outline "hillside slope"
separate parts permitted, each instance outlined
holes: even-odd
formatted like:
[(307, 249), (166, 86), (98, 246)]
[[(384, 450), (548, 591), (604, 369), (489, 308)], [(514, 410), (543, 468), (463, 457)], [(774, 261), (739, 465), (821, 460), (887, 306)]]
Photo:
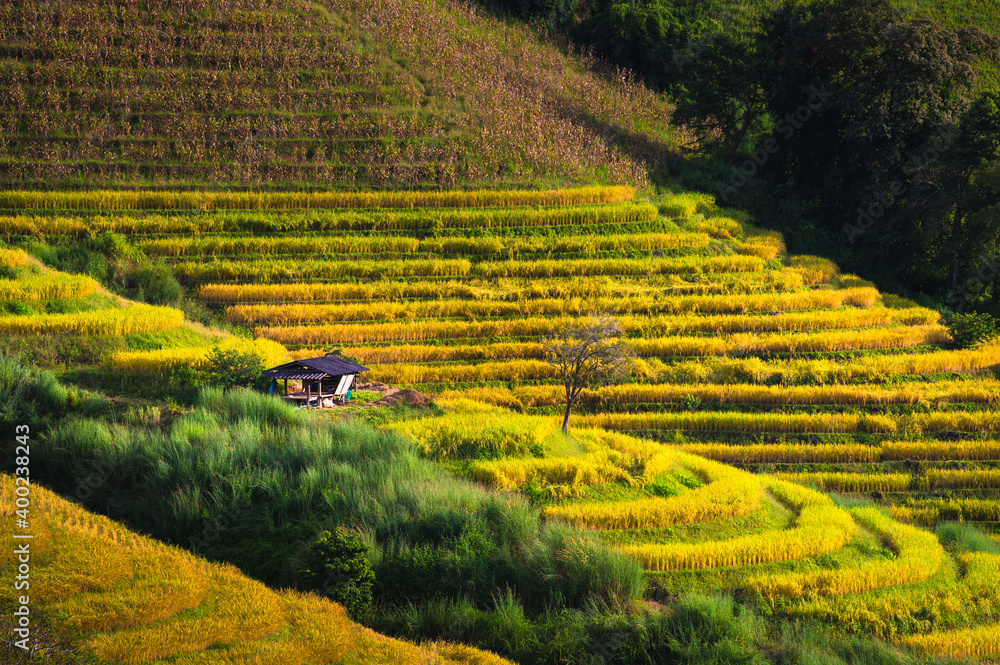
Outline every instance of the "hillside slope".
[(100, 0), (45, 2), (6, 3), (0, 10), (0, 187), (190, 186), (277, 187), (428, 186), (446, 184), (551, 181), (645, 182), (646, 166), (639, 160), (664, 161), (674, 143), (667, 104), (623, 74), (603, 76), (586, 71), (586, 61), (541, 44), (529, 31), (476, 15), (465, 2), (303, 2), (295, 0), (125, 3), (114, 6)]
[[(539, 415), (560, 409), (562, 388), (542, 353), (541, 338), (591, 313), (615, 315), (639, 358), (627, 384), (585, 392), (571, 425), (579, 431), (595, 428), (640, 435), (699, 455), (877, 502), (897, 517), (923, 526), (954, 518), (997, 529), (1000, 382), (990, 371), (1000, 363), (1000, 346), (956, 350), (937, 312), (885, 293), (819, 257), (787, 255), (780, 235), (753, 228), (738, 212), (719, 209), (708, 196), (678, 195), (655, 204), (631, 200), (628, 188), (591, 188), (526, 194), (503, 192), (416, 196), (411, 194), (275, 196), (9, 194), (0, 227), (15, 241), (28, 229), (45, 237), (115, 230), (171, 265), (175, 275), (232, 322), (308, 357), (333, 344), (373, 369), (368, 377), (453, 399), (469, 397)], [(994, 630), (1000, 599), (990, 592), (975, 616), (955, 612), (951, 601), (978, 593), (978, 581), (953, 575), (964, 554), (946, 558), (931, 534), (898, 525), (871, 508), (850, 515), (865, 530), (826, 528), (824, 539), (797, 551), (793, 544), (812, 537), (808, 521), (793, 521), (808, 504), (783, 482), (762, 479), (755, 504), (723, 514), (732, 522), (719, 533), (698, 535), (694, 550), (677, 540), (671, 516), (642, 527), (660, 503), (655, 491), (633, 489), (633, 457), (639, 443), (616, 444), (616, 438), (596, 440), (568, 461), (554, 450), (535, 463), (526, 449), (513, 451), (516, 463), (478, 470), (476, 478), (504, 489), (519, 489), (550, 503), (550, 516), (598, 529), (648, 567), (659, 594), (689, 589), (751, 589), (771, 599), (773, 611), (840, 622), (853, 611), (867, 611), (864, 629), (888, 638), (939, 628)], [(139, 351), (111, 356), (110, 365), (120, 374), (168, 377), (176, 365), (173, 356)], [(772, 551), (732, 537), (748, 529), (786, 539)], [(849, 601), (811, 604), (812, 584), (851, 592)], [(485, 415), (481, 432), (497, 432), (487, 419), (504, 421), (500, 432), (538, 426), (509, 415)], [(963, 654), (995, 653), (999, 647), (957, 638)], [(886, 582), (908, 605), (882, 606)], [(533, 434), (500, 435), (500, 441), (530, 441)], [(650, 499), (633, 512), (620, 498)], [(891, 575), (880, 582), (884, 555), (893, 561)], [(938, 586), (947, 590), (945, 601), (925, 594)], [(836, 570), (856, 570), (857, 585)], [(930, 552), (935, 555), (920, 565), (907, 563)], [(583, 494), (587, 508), (573, 504)]]
[[(17, 533), (30, 535), (30, 585), (28, 605), (36, 618), (41, 609), (55, 627), (81, 637), (83, 649), (115, 663), (235, 664), (268, 662), (281, 664), (418, 662), (499, 665), (509, 662), (491, 654), (460, 645), (434, 644), (418, 646), (379, 635), (349, 620), (343, 607), (316, 596), (271, 589), (244, 576), (232, 566), (209, 563), (182, 550), (136, 534), (103, 517), (88, 512), (37, 485), (31, 487), (28, 528)], [(11, 542), (14, 520), (15, 477), (4, 474), (0, 478), (4, 538)], [(8, 621), (19, 594), (7, 583), (0, 597)], [(0, 554), (0, 571), (11, 580), (16, 562), (12, 547)], [(43, 641), (53, 633), (36, 629), (30, 643), (39, 648), (56, 646)], [(5, 640), (0, 652), (4, 663), (21, 653)]]

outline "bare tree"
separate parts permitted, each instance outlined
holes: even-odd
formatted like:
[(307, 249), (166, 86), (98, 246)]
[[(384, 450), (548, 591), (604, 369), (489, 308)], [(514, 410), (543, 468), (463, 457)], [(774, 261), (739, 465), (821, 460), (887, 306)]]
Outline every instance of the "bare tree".
[(566, 392), (566, 408), (562, 426), (563, 433), (568, 433), (568, 423), (574, 405), (581, 391), (587, 387), (618, 382), (627, 375), (631, 362), (631, 351), (623, 341), (617, 338), (622, 332), (615, 320), (608, 316), (595, 316), (568, 327), (544, 341), (543, 347), (547, 361), (559, 370)]

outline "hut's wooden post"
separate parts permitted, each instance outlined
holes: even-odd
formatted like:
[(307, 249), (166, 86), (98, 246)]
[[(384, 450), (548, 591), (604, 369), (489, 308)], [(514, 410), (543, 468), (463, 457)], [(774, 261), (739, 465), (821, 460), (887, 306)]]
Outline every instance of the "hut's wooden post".
[(306, 382), (306, 397), (307, 395), (306, 407), (308, 407), (311, 399), (311, 382)]
[(284, 379), (284, 390), (283, 395), (287, 397), (288, 391), (288, 378)]

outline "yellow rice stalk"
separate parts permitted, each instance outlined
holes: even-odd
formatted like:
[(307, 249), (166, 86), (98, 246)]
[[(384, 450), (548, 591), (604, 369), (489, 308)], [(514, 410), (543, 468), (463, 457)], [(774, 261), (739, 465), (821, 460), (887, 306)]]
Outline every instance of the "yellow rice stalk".
[[(605, 529), (623, 529), (654, 528), (708, 521), (744, 515), (759, 508), (763, 489), (754, 476), (727, 466), (678, 452), (676, 462), (703, 478), (708, 484), (671, 498), (654, 498), (621, 502), (600, 502), (549, 507), (545, 512), (547, 517), (564, 520), (576, 525)], [(657, 470), (650, 467), (645, 472), (647, 477)]]
[[(922, 441), (909, 442), (905, 441), (885, 441), (882, 445), (882, 460), (922, 460), (929, 461), (952, 460), (1000, 460), (1000, 442), (994, 441), (958, 441), (954, 442)], [(965, 401), (979, 401), (970, 399)]]
[(873, 304), (879, 295), (874, 289), (853, 289), (841, 291), (811, 291), (769, 295), (661, 297), (652, 296), (586, 299), (582, 298), (537, 299), (518, 301), (499, 301), (462, 299), (407, 302), (374, 301), (340, 304), (237, 305), (226, 308), (227, 319), (235, 323), (271, 323), (278, 324), (419, 318), (494, 318), (559, 314), (566, 315), (588, 315), (599, 312), (656, 314), (707, 313), (738, 313), (764, 311), (830, 308), (842, 307), (846, 302)]
[(661, 571), (754, 565), (779, 561), (790, 561), (838, 550), (848, 543), (858, 530), (848, 513), (835, 506), (829, 498), (821, 494), (792, 486), (782, 491), (782, 483), (773, 483), (770, 487), (782, 500), (793, 504), (799, 515), (793, 528), (733, 538), (727, 540), (692, 543), (625, 545), (621, 549), (638, 560), (647, 569)]
[(210, 582), (215, 591), (214, 610), (206, 616), (176, 617), (158, 623), (95, 636), (87, 640), (87, 647), (101, 657), (124, 663), (138, 663), (175, 654), (203, 650), (217, 643), (233, 642), (239, 639), (258, 639), (273, 633), (282, 627), (285, 621), (284, 610), (280, 598), (261, 583), (246, 578), (234, 567), (223, 564), (216, 566), (210, 574)]
[(993, 499), (961, 498), (949, 498), (947, 499), (909, 499), (905, 505), (890, 507), (891, 514), (899, 519), (906, 519), (925, 526), (934, 526), (939, 520), (960, 521), (982, 521), (995, 522), (1000, 521), (1000, 501)]
[(787, 271), (767, 271), (744, 275), (735, 274), (714, 276), (709, 280), (703, 276), (685, 279), (675, 275), (638, 277), (629, 279), (607, 277), (582, 280), (558, 278), (525, 281), (513, 279), (487, 280), (438, 280), (386, 281), (367, 283), (206, 284), (199, 288), (199, 297), (204, 300), (223, 303), (361, 301), (378, 299), (387, 300), (407, 298), (458, 298), (492, 300), (519, 300), (537, 298), (605, 297), (646, 295), (664, 293), (675, 294), (723, 292), (727, 294), (794, 290), (802, 286), (799, 274)]
[(774, 476), (791, 482), (816, 485), (824, 491), (865, 492), (877, 491), (896, 492), (910, 490), (912, 483), (912, 476), (908, 474), (878, 474), (835, 472), (803, 472), (801, 473), (775, 473)]
[(516, 411), (525, 411), (525, 405), (506, 387), (473, 387), (461, 390), (446, 390), (438, 393), (438, 397), (443, 400), (451, 400), (467, 398), (475, 401)]
[(132, 579), (126, 584), (118, 584), (104, 591), (79, 594), (51, 604), (49, 609), (67, 617), (65, 624), (85, 633), (104, 632), (131, 628), (166, 619), (180, 612), (198, 607), (206, 601), (212, 582), (209, 576), (210, 565), (180, 551), (151, 549), (145, 552), (137, 550), (132, 556)]
[[(688, 394), (696, 394), (710, 401), (816, 404), (837, 403), (857, 403), (984, 402), (1000, 402), (1000, 381), (947, 381), (932, 384), (920, 383), (881, 388), (876, 386), (788, 387), (760, 386), (680, 386), (662, 385), (630, 386), (616, 387), (588, 393), (593, 401), (640, 401), (650, 403), (669, 402)], [(852, 335), (858, 344), (831, 344), (834, 348), (817, 350), (841, 350), (845, 348), (866, 348), (866, 342), (886, 339), (890, 348), (937, 343), (946, 339), (944, 326), (914, 326), (907, 327), (793, 335), (737, 335), (725, 337), (666, 337), (654, 339), (634, 339), (629, 341), (639, 357), (726, 355), (738, 347), (741, 353), (748, 345), (746, 339), (756, 337), (764, 345), (796, 337)], [(542, 345), (534, 342), (501, 342), (492, 344), (440, 345), (351, 346), (344, 352), (370, 363), (436, 362), (449, 361), (543, 358)], [(296, 357), (311, 357), (321, 352), (321, 348), (296, 350)]]
[(37, 216), (30, 214), (26, 215), (0, 215), (0, 233), (8, 235), (34, 235), (38, 236), (63, 234), (72, 235), (83, 235), (89, 227), (82, 219), (70, 217), (61, 217)]
[(449, 411), (446, 415), (407, 421), (395, 426), (396, 430), (413, 438), (423, 453), (436, 459), (447, 459), (470, 455), (477, 458), (485, 450), (488, 458), (493, 458), (505, 455), (523, 455), (544, 443), (554, 432), (557, 425), (555, 420), (547, 417), (514, 415), (491, 406), (462, 399), (440, 403)]
[(798, 353), (840, 351), (867, 349), (890, 349), (924, 345), (938, 345), (951, 342), (945, 326), (930, 324), (856, 330), (838, 330), (802, 333), (766, 334), (743, 333), (714, 338), (696, 337), (692, 338), (678, 337), (652, 338), (635, 340), (634, 344), (638, 354), (646, 356), (691, 355), (696, 356), (713, 355), (767, 353)]
[(661, 206), (664, 214), (670, 217), (681, 218), (685, 218), (690, 217), (697, 212), (708, 212), (715, 208), (715, 201), (713, 196), (708, 194), (692, 192), (683, 192), (670, 196)]
[(601, 427), (618, 431), (660, 431), (667, 430), (783, 432), (852, 432), (861, 430), (872, 432), (890, 433), (896, 431), (896, 422), (891, 418), (886, 416), (859, 414), (825, 414), (748, 413), (730, 412), (698, 412), (694, 413), (639, 413), (635, 414), (611, 413), (574, 417), (574, 424), (579, 427)]
[(857, 522), (886, 541), (898, 557), (893, 560), (866, 561), (857, 567), (796, 573), (763, 575), (747, 581), (747, 589), (772, 602), (781, 598), (795, 598), (817, 595), (841, 595), (900, 585), (927, 579), (939, 569), (946, 556), (936, 536), (916, 528), (898, 523), (883, 514), (876, 508), (854, 508), (849, 511)]
[(277, 663), (295, 665), (353, 660), (360, 649), (371, 649), (369, 642), (396, 642), (370, 631), (361, 629), (350, 621), (343, 607), (313, 594), (301, 594), (290, 591), (276, 592), (288, 618), (284, 633), (258, 640), (241, 640), (227, 644), (213, 645), (209, 650), (188, 654), (169, 661), (185, 665), (233, 665), (245, 663)]
[(553, 485), (567, 485), (573, 487), (592, 485), (599, 485), (620, 482), (631, 485), (635, 482), (633, 476), (625, 470), (614, 464), (605, 456), (597, 454), (575, 457), (539, 458), (513, 458), (484, 461), (475, 461), (469, 464), (469, 474), (478, 481), (503, 490), (513, 490), (532, 480), (544, 482)]
[(18, 249), (6, 249), (0, 248), (0, 266), (17, 267), (24, 267), (29, 261), (29, 255), (23, 251)]
[(836, 277), (839, 271), (836, 265), (832, 262), (822, 257), (807, 255), (799, 255), (790, 257), (789, 261), (792, 268), (802, 274), (805, 283), (811, 285), (821, 284), (829, 282)]
[[(748, 384), (673, 385), (669, 384), (624, 384), (581, 391), (578, 399), (583, 403), (612, 407), (630, 404), (678, 404), (690, 396), (706, 402), (729, 404), (815, 405), (870, 404), (969, 403), (996, 403), (1000, 398), (1000, 382), (990, 379), (979, 381), (952, 381), (933, 384), (919, 383), (902, 383), (889, 386), (852, 385), (846, 386), (767, 386)], [(517, 398), (530, 406), (556, 406), (564, 397), (558, 386), (526, 386), (517, 389)], [(908, 444), (892, 442), (891, 446), (899, 446), (899, 451), (893, 459), (953, 459), (948, 455), (949, 448), (940, 448), (940, 444), (925, 442)], [(994, 455), (999, 448), (986, 446), (984, 441), (957, 445), (955, 449), (969, 455)], [(921, 446), (939, 452), (922, 454), (916, 451)], [(356, 350), (362, 353), (371, 347), (350, 347), (352, 354)], [(964, 459), (1000, 459), (1000, 457), (973, 457)], [(463, 347), (427, 347), (441, 349)]]
[(110, 359), (110, 366), (119, 372), (161, 374), (184, 367), (200, 370), (208, 369), (208, 356), (216, 348), (225, 351), (234, 351), (256, 355), (267, 368), (287, 361), (289, 357), (286, 349), (281, 345), (270, 340), (261, 339), (255, 340), (233, 337), (224, 340), (212, 346), (171, 348), (151, 351), (124, 351), (115, 353)]
[(612, 275), (702, 274), (757, 272), (765, 269), (764, 261), (756, 257), (734, 255), (730, 256), (670, 258), (654, 259), (589, 259), (517, 261), (482, 262), (475, 265), (472, 274), (486, 278), (521, 277), (558, 277)]
[(176, 238), (148, 240), (138, 244), (142, 251), (149, 255), (176, 257), (183, 256), (228, 256), (246, 254), (354, 254), (377, 253), (413, 253), (418, 251), (421, 243), (413, 238), (382, 236), (359, 237), (352, 236), (319, 237), (300, 236), (296, 237), (269, 237), (235, 238), (220, 237), (204, 238)]
[(0, 208), (17, 209), (149, 210), (156, 209), (199, 210), (240, 209), (272, 210), (342, 208), (471, 207), (527, 205), (576, 205), (588, 203), (612, 203), (632, 200), (634, 188), (622, 186), (590, 186), (574, 188), (536, 191), (528, 190), (493, 190), (424, 192), (408, 191), (336, 192), (220, 192), (168, 191), (108, 191), (66, 192), (0, 191)]
[(1000, 489), (1000, 469), (969, 469), (965, 470), (949, 469), (928, 469), (924, 478), (925, 488), (959, 488), (982, 489)]
[(0, 316), (0, 332), (8, 334), (32, 335), (53, 334), (66, 334), (116, 336), (173, 329), (181, 325), (184, 319), (183, 312), (175, 308), (136, 304), (127, 307), (89, 311), (70, 314), (47, 314), (16, 316)]
[[(315, 345), (394, 341), (414, 341), (441, 338), (471, 338), (546, 335), (573, 323), (573, 317), (526, 317), (482, 322), (434, 321), (351, 324), (324, 324), (309, 326), (276, 326), (258, 329), (260, 335), (288, 344)], [(716, 316), (681, 315), (677, 316), (645, 317), (626, 315), (615, 317), (623, 331), (650, 335), (675, 334), (687, 332), (718, 332), (800, 330), (868, 326), (900, 323), (909, 325), (935, 323), (939, 316), (937, 312), (920, 308), (909, 310), (896, 310), (875, 307), (867, 309), (830, 310), (812, 312), (780, 314), (773, 316), (730, 315)], [(980, 358), (996, 362), (995, 351), (973, 350), (971, 354), (965, 350), (946, 357), (952, 362), (936, 364), (956, 364), (955, 359), (962, 359), (964, 365), (973, 365)], [(932, 361), (893, 357), (889, 358), (864, 358), (857, 362), (861, 367), (868, 360), (889, 365), (894, 363), (904, 368), (935, 365)]]
[(513, 378), (532, 379), (553, 379), (559, 376), (557, 368), (544, 361), (532, 360), (508, 360), (499, 362), (487, 362), (476, 364), (446, 365), (392, 364), (378, 365), (365, 375), (367, 380), (397, 385), (456, 381), (471, 382), (501, 380)]
[[(356, 346), (343, 348), (345, 354), (359, 359), (362, 364), (370, 363), (375, 364), (454, 361), (467, 360), (511, 360), (543, 357), (541, 344), (532, 342), (503, 342), (494, 344), (445, 346), (435, 345)], [(295, 350), (291, 356), (297, 359), (322, 355), (321, 349), (317, 348)]]
[(931, 632), (921, 635), (909, 636), (900, 640), (900, 644), (923, 655), (934, 655), (958, 658), (965, 657), (1000, 655), (1000, 622), (981, 626), (959, 630)]
[(1000, 414), (991, 411), (987, 412), (981, 411), (979, 412), (939, 412), (927, 414), (915, 414), (906, 418), (906, 424), (909, 431), (920, 432), (955, 431), (972, 432), (990, 432), (1000, 429)]
[(191, 261), (175, 264), (173, 270), (176, 276), (183, 281), (194, 282), (210, 279), (215, 280), (273, 281), (296, 280), (307, 278), (322, 279), (412, 277), (452, 277), (468, 275), (473, 265), (466, 259), (413, 259), (384, 261), (374, 260), (347, 260), (343, 261), (327, 260), (268, 260), (254, 261), (220, 260), (208, 262)]
[(681, 449), (687, 452), (728, 464), (799, 463), (820, 463), (875, 462), (880, 460), (880, 448), (859, 444), (837, 444), (821, 445), (799, 444), (756, 444), (738, 445), (716, 444), (683, 444)]
[(712, 240), (706, 234), (684, 233), (645, 233), (647, 234), (591, 235), (552, 238), (540, 236), (506, 238), (461, 236), (433, 238), (421, 240), (398, 236), (333, 236), (311, 235), (236, 238), (221, 236), (205, 238), (178, 237), (143, 241), (139, 246), (146, 254), (171, 257), (188, 256), (230, 256), (244, 254), (355, 254), (378, 253), (416, 253), (485, 255), (535, 253), (586, 253), (620, 251), (646, 251), (675, 249), (683, 247), (704, 247)]
[(928, 583), (893, 587), (852, 595), (819, 597), (795, 603), (783, 610), (797, 617), (852, 626), (855, 630), (885, 638), (900, 638), (900, 633), (913, 632), (926, 633), (944, 625), (952, 616), (961, 621), (972, 612), (981, 615), (995, 613), (1000, 607), (1000, 587), (995, 583), (1000, 576), (1000, 556), (983, 553), (963, 553), (956, 556), (965, 574), (959, 579), (955, 566), (946, 561)]
[[(764, 362), (756, 358), (736, 359), (709, 359), (675, 364), (660, 377), (661, 381), (677, 383), (764, 383), (776, 380), (786, 385), (801, 383), (818, 384), (881, 380), (902, 375), (918, 375), (945, 372), (974, 372), (995, 366), (1000, 358), (1000, 347), (993, 345), (981, 349), (941, 351), (916, 355), (900, 355), (865, 357), (844, 364), (826, 359), (797, 360)], [(949, 420), (939, 419), (912, 420), (911, 425), (919, 428), (928, 423), (948, 426)]]
[[(601, 430), (578, 430), (573, 434), (577, 441), (585, 444), (588, 450), (598, 452), (603, 451), (613, 459), (617, 459), (620, 466), (631, 468), (643, 463), (643, 475), (648, 479), (673, 467), (677, 464), (678, 457), (674, 451), (667, 449), (655, 442), (618, 433)], [(684, 461), (689, 462), (698, 459), (686, 456)], [(615, 458), (615, 454), (625, 457)]]
[(733, 239), (743, 235), (743, 227), (739, 222), (733, 219), (725, 217), (714, 217), (707, 219), (697, 216), (686, 219), (682, 224), (685, 229), (694, 232), (705, 233), (715, 238), (722, 239)]
[(775, 232), (768, 232), (746, 238), (735, 246), (737, 251), (742, 254), (752, 255), (767, 260), (773, 259), (786, 252), (786, 248), (782, 234)]
[(859, 368), (864, 368), (869, 376), (875, 377), (879, 376), (914, 375), (947, 372), (970, 372), (984, 369), (1000, 364), (1000, 344), (989, 344), (976, 349), (967, 349), (908, 356), (892, 356), (863, 358), (855, 363)]
[(22, 276), (14, 280), (0, 279), (0, 302), (13, 301), (31, 301), (35, 302), (88, 297), (97, 291), (99, 285), (96, 281), (89, 277), (81, 275), (72, 275), (64, 273)]
[[(651, 204), (629, 203), (519, 208), (455, 208), (430, 211), (423, 209), (408, 209), (356, 211), (311, 211), (231, 213), (223, 210), (215, 213), (195, 214), (90, 215), (81, 217), (14, 215), (0, 216), (0, 235), (93, 235), (106, 231), (135, 235), (152, 234), (184, 234), (287, 233), (358, 232), (378, 232), (394, 235), (398, 232), (458, 230), (474, 230), (579, 226), (607, 224), (624, 225), (656, 219), (657, 211)], [(680, 237), (698, 234), (677, 234), (681, 246), (703, 246), (699, 240)]]

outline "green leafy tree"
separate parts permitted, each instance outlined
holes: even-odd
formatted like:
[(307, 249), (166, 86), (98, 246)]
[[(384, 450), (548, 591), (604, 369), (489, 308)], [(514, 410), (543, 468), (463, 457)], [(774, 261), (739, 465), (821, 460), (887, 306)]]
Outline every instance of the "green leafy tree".
[(660, 63), (665, 81), (663, 88), (676, 105), (673, 121), (695, 129), (703, 142), (716, 142), (725, 150), (728, 161), (733, 162), (748, 138), (761, 130), (766, 116), (767, 100), (762, 73), (766, 68), (756, 30), (751, 25), (742, 27), (713, 20), (685, 29), (686, 41), (669, 49), (669, 59)]
[(333, 534), (327, 530), (309, 550), (305, 562), (305, 567), (300, 572), (300, 579), (306, 588), (319, 591), (345, 606), (352, 617), (359, 618), (370, 607), (375, 576), (367, 556), (367, 546), (358, 536), (338, 527)]
[(982, 288), (991, 288), (993, 304), (997, 304), (1000, 291), (1000, 180), (1000, 93), (985, 93), (976, 100), (961, 121), (955, 146), (937, 162), (925, 170), (915, 196), (909, 202), (915, 219), (919, 222), (918, 232), (923, 229), (922, 238), (936, 258), (936, 264), (945, 270), (945, 287), (955, 307), (961, 307), (976, 299), (981, 289), (970, 284), (969, 277), (977, 278)]
[(965, 314), (955, 314), (947, 318), (946, 322), (955, 346), (961, 348), (972, 348), (996, 338), (1000, 332), (997, 327), (997, 320), (989, 314), (983, 313), (967, 313)]
[[(862, 247), (876, 259), (886, 252), (884, 242), (908, 242), (921, 235), (894, 233), (892, 212), (898, 210), (900, 202), (915, 191), (928, 169), (953, 148), (957, 129), (975, 93), (977, 82), (975, 64), (979, 59), (996, 55), (997, 40), (975, 27), (952, 30), (922, 19), (908, 21), (892, 0), (834, 0), (828, 3), (798, 4), (779, 12), (771, 23), (768, 38), (778, 59), (770, 85), (770, 113), (779, 123), (777, 131), (783, 148), (773, 162), (778, 171), (776, 179), (791, 181), (812, 210), (832, 226), (842, 227), (852, 241), (863, 240)], [(810, 114), (807, 121), (795, 122), (808, 90), (824, 90), (825, 104)], [(896, 251), (913, 259), (912, 251)]]
[(595, 2), (590, 13), (574, 32), (576, 37), (616, 64), (637, 72), (651, 87), (666, 93), (676, 105), (673, 120), (696, 131), (702, 143), (721, 145), (731, 162), (749, 137), (763, 128), (767, 98), (763, 87), (764, 55), (760, 48), (762, 33), (761, 10), (734, 11), (724, 3), (702, 3), (685, 6), (654, 0), (638, 0), (630, 2)]
[(208, 355), (208, 374), (210, 382), (220, 384), (226, 388), (243, 387), (250, 387), (256, 385), (259, 381), (264, 368), (261, 358), (253, 353), (241, 352), (237, 350), (227, 350), (215, 346)]

